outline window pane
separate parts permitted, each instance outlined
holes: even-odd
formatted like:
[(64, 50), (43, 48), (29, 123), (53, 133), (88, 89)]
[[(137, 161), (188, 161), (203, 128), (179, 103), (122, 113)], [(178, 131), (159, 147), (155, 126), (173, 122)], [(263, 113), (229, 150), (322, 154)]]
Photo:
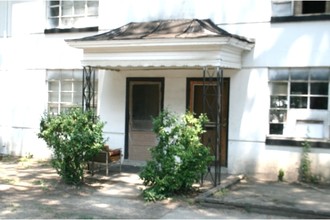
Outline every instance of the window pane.
[(57, 27), (59, 24), (59, 18), (51, 18), (53, 19), (49, 19), (49, 26), (52, 27)]
[(326, 109), (324, 110), (328, 109), (328, 97), (311, 97), (310, 100), (310, 109)]
[(271, 91), (270, 90), (271, 94), (272, 95), (281, 95), (279, 94), (286, 95), (287, 93), (287, 83), (271, 83), (270, 85), (271, 89), (270, 87)]
[(47, 70), (47, 76), (48, 80), (56, 79), (60, 79), (61, 77), (60, 71), (58, 70)]
[(84, 15), (85, 13), (85, 1), (74, 1), (74, 14), (77, 15)]
[(329, 80), (330, 70), (329, 68), (316, 68), (314, 69), (313, 67), (311, 74), (311, 80), (320, 80), (327, 81)]
[(62, 15), (65, 16), (72, 16), (73, 14), (73, 1), (65, 0), (67, 1), (63, 1), (61, 2), (62, 4), (62, 8), (61, 6), (62, 11)]
[(49, 91), (58, 91), (59, 89), (59, 82), (57, 81), (51, 81), (48, 83), (49, 87)]
[(283, 16), (288, 16), (292, 15), (292, 8), (291, 1), (276, 1), (272, 1), (272, 8), (271, 6), (272, 12), (272, 17)]
[(133, 128), (138, 129), (152, 129), (152, 117), (158, 116), (160, 109), (160, 93), (159, 86), (161, 85), (155, 84), (146, 84), (142, 85), (138, 84), (133, 86), (133, 93), (132, 98), (133, 102), (132, 111), (133, 113), (132, 117), (133, 121)]
[(62, 92), (61, 95), (61, 102), (72, 102), (72, 93), (68, 93)]
[(87, 14), (90, 15), (96, 15), (94, 16), (98, 15), (98, 5), (99, 5), (98, 1), (87, 1), (87, 7), (88, 7), (87, 11), (88, 9)]
[(291, 80), (303, 80), (307, 81), (308, 79), (308, 75), (309, 75), (307, 70), (305, 69), (295, 69), (291, 70)]
[(59, 93), (55, 92), (49, 92), (48, 95), (48, 101), (51, 102), (59, 102), (58, 97)]
[(50, 16), (53, 17), (58, 17), (59, 15), (59, 7), (53, 7), (51, 8), (50, 9)]
[(287, 111), (285, 110), (270, 110), (270, 122), (276, 123), (281, 122), (285, 122), (286, 120), (287, 115)]
[(328, 95), (328, 83), (311, 83), (311, 94), (322, 95)]
[(271, 105), (270, 103), (271, 108), (286, 108), (287, 106), (287, 97), (285, 96), (272, 96), (271, 99)]
[(49, 110), (49, 113), (56, 115), (58, 114), (58, 108), (53, 106), (50, 106), (48, 112)]
[(73, 99), (73, 103), (78, 104), (76, 105), (81, 105), (82, 103), (82, 93), (80, 92), (76, 92), (72, 95), (74, 95)]
[[(83, 70), (74, 70), (73, 73), (73, 78), (77, 80), (78, 80), (78, 81), (83, 79)], [(94, 74), (97, 75), (99, 74)]]
[(65, 104), (61, 104), (60, 107), (60, 111), (62, 112), (66, 112), (71, 108), (74, 106), (70, 106)]
[(289, 74), (288, 70), (285, 69), (281, 70), (283, 69), (279, 69), (277, 70), (269, 70), (269, 78), (271, 81), (274, 80), (288, 80), (289, 76), (288, 78), (289, 75), (288, 72)]
[(59, 1), (53, 0), (51, 0), (50, 3), (51, 6), (58, 5), (59, 5)]
[(72, 85), (73, 87), (72, 82), (63, 82), (62, 80), (61, 89), (63, 91), (72, 91)]
[(291, 96), (290, 99), (290, 108), (307, 108), (307, 97), (295, 97)]
[(280, 135), (283, 134), (283, 124), (270, 124), (270, 129), (269, 133), (272, 134), (276, 134)]
[[(77, 92), (82, 93), (82, 82), (74, 82), (74, 86), (73, 84), (74, 88), (74, 91)], [(95, 90), (96, 92), (96, 89)]]
[(62, 77), (60, 78), (65, 79), (72, 79), (73, 77), (73, 70), (61, 70), (61, 73)]
[(291, 83), (291, 90), (290, 94), (307, 94), (308, 92), (308, 83)]
[(325, 11), (326, 5), (326, 1), (317, 1), (313, 0), (315, 1), (302, 1), (302, 12), (303, 14), (316, 13), (324, 13)]

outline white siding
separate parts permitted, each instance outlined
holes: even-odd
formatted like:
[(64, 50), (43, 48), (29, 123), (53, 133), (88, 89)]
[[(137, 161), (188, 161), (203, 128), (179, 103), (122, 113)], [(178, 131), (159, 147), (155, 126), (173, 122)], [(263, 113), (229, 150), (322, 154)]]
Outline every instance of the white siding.
[[(270, 23), (271, 13), (271, 1), (255, 0), (234, 1), (204, 0), (121, 0), (120, 3), (107, 0), (100, 0), (99, 9), (99, 27), (101, 32), (121, 26), (127, 23), (163, 19), (179, 19), (186, 18), (211, 19), (222, 28), (232, 33), (255, 39), (256, 44), (252, 51), (243, 53), (242, 70), (225, 70), (225, 76), (230, 78), (228, 165), (228, 172), (232, 173), (251, 172), (268, 173), (276, 178), (278, 170), (282, 168), (293, 176), (297, 174), (301, 149), (292, 147), (274, 146), (265, 146), (265, 139), (268, 132), (268, 112), (269, 108), (268, 67), (294, 67), (317, 66), (326, 67), (330, 66), (330, 21)], [(29, 0), (27, 1), (0, 1), (0, 153), (13, 153), (23, 155), (31, 153), (39, 157), (49, 156), (49, 152), (43, 142), (36, 137), (40, 118), (47, 106), (46, 69), (62, 69), (81, 68), (82, 51), (68, 46), (63, 40), (91, 35), (96, 33), (49, 34), (45, 35), (43, 31), (46, 26), (45, 0)], [(168, 70), (159, 68), (158, 70), (125, 70), (119, 71), (99, 70), (99, 96), (98, 103), (101, 119), (107, 122), (104, 131), (109, 140), (109, 146), (124, 147), (125, 134), (126, 77), (165, 77), (164, 106), (178, 113), (184, 113), (186, 106), (186, 77), (202, 77), (202, 70)], [(329, 178), (330, 149), (313, 149), (312, 158), (313, 169)]]

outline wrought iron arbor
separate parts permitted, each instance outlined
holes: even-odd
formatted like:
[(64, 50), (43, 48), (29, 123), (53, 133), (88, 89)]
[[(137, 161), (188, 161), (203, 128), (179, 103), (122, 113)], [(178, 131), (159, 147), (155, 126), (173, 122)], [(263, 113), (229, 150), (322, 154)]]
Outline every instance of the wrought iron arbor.
[(90, 66), (85, 66), (83, 69), (83, 77), (82, 96), (82, 107), (83, 111), (85, 111), (92, 110), (92, 109), (96, 110), (96, 82), (95, 69)]
[[(209, 123), (205, 126), (215, 130), (214, 134), (214, 138), (207, 140), (207, 144), (210, 146), (214, 146), (213, 153), (215, 159), (213, 164), (208, 167), (208, 173), (202, 177), (202, 184), (204, 179), (208, 175), (210, 175), (214, 186), (219, 185), (221, 181), (221, 146), (220, 148), (221, 140), (220, 130), (221, 128), (221, 111), (223, 80), (223, 70), (219, 67), (212, 68), (204, 67), (203, 70), (203, 112), (208, 113), (213, 120), (212, 123)], [(208, 99), (207, 96), (213, 96), (213, 99)]]

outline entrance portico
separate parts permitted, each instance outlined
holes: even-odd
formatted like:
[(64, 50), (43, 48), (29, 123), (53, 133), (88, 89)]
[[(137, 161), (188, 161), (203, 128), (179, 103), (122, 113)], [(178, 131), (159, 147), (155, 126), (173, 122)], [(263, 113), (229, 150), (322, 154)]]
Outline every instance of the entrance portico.
[[(140, 75), (141, 71), (163, 71), (170, 72), (176, 70), (199, 70), (202, 88), (202, 100), (203, 104), (202, 111), (212, 115), (212, 122), (208, 126), (214, 130), (212, 138), (207, 138), (215, 150), (215, 183), (221, 181), (217, 177), (220, 173), (221, 155), (220, 144), (224, 134), (220, 131), (223, 126), (222, 104), (223, 86), (223, 69), (241, 69), (241, 58), (243, 51), (250, 51), (254, 45), (253, 41), (227, 32), (221, 29), (210, 20), (169, 20), (135, 23), (131, 23), (105, 33), (79, 39), (65, 40), (71, 46), (83, 50), (82, 66), (94, 69), (103, 69), (107, 72), (122, 72), (129, 71), (133, 77), (126, 76), (126, 100), (122, 100), (126, 106), (126, 122), (122, 121), (125, 125), (124, 146), (125, 158), (149, 159), (147, 153), (143, 153), (141, 158), (136, 152), (141, 153), (139, 146), (144, 146), (143, 151), (147, 151), (147, 148), (153, 146), (156, 139), (144, 125), (150, 124), (143, 113), (138, 113), (139, 107), (134, 105), (136, 99), (140, 104), (146, 101), (154, 100), (155, 104), (144, 105), (146, 112), (152, 112), (156, 114), (162, 109), (167, 98), (163, 93), (164, 87), (172, 87), (157, 74), (147, 77)], [(159, 91), (158, 95), (145, 101), (146, 95), (141, 94)], [(213, 96), (211, 105), (208, 96)], [(136, 137), (136, 128), (141, 128)], [(151, 107), (149, 111), (146, 106)], [(149, 146), (146, 139), (150, 141)]]

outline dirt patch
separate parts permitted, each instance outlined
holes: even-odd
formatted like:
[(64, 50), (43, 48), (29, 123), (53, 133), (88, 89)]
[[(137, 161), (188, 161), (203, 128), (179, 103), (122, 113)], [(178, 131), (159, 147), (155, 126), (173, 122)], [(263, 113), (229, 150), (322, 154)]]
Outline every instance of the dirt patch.
[(40, 161), (24, 158), (3, 157), (0, 163), (0, 197), (1, 201), (0, 210), (0, 219), (19, 218), (36, 218), (40, 219), (55, 218), (89, 218), (142, 218), (154, 218), (161, 217), (181, 204), (181, 202), (168, 200), (157, 203), (145, 203), (141, 195), (141, 189), (143, 185), (137, 174), (129, 173), (113, 173), (108, 177), (100, 175), (96, 175), (93, 177), (87, 176), (85, 184), (79, 187), (71, 186), (64, 184), (49, 163), (49, 161)]
[[(122, 218), (127, 219), (178, 218), (197, 219), (214, 218), (218, 219), (227, 218), (239, 219), (254, 218), (261, 219), (278, 218), (278, 216), (254, 214), (241, 209), (207, 208), (194, 203), (194, 195), (181, 196), (159, 202), (151, 203), (145, 202), (141, 196), (141, 189), (144, 187), (137, 173), (125, 171), (119, 173), (118, 169), (110, 170), (110, 176), (104, 176), (99, 173), (93, 177), (86, 175), (86, 184), (80, 187), (69, 186), (61, 182), (59, 177), (50, 165), (48, 161), (41, 161), (25, 158), (3, 158), (0, 162), (0, 219), (94, 219), (103, 219)], [(222, 191), (219, 199), (232, 195), (232, 191)], [(204, 190), (209, 189), (205, 186)]]

